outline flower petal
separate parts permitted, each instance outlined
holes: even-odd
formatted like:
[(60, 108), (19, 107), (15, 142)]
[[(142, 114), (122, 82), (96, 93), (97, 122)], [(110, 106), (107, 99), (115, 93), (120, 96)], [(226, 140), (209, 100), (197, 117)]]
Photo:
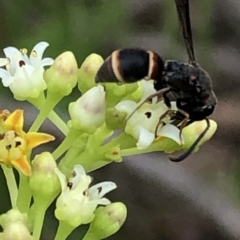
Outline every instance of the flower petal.
[(11, 162), (13, 166), (18, 168), (24, 175), (30, 176), (32, 174), (31, 167), (27, 159), (26, 155), (23, 155), (22, 157), (16, 160), (11, 161)]
[(4, 123), (6, 130), (12, 130), (19, 134), (23, 133), (22, 132), (24, 118), (23, 117), (23, 110), (18, 109), (16, 110), (9, 116), (8, 117)]
[(7, 58), (0, 58), (0, 67), (1, 67), (5, 66), (10, 63), (9, 59)]
[(39, 43), (35, 45), (31, 52), (30, 57), (30, 61), (33, 66), (37, 68), (37, 67), (41, 67), (40, 65), (43, 54), (45, 50), (49, 45), (47, 42), (39, 42)]
[(180, 145), (184, 144), (184, 140), (182, 136), (182, 141), (181, 143), (180, 134), (180, 130), (175, 126), (171, 124), (166, 124), (166, 125), (162, 127), (158, 133), (158, 136), (161, 137), (166, 137), (171, 139)]
[(112, 202), (108, 199), (106, 198), (102, 198), (98, 200), (98, 205), (107, 205), (111, 203)]
[(114, 182), (106, 181), (101, 183), (100, 183), (93, 186), (89, 188), (89, 198), (90, 200), (99, 199), (106, 194), (111, 191), (117, 188), (117, 186)]
[(126, 100), (119, 102), (115, 107), (118, 111), (122, 112), (126, 112), (127, 114), (131, 114), (137, 107), (137, 103), (131, 100)]
[(153, 141), (155, 136), (154, 137), (154, 133), (151, 132), (141, 126), (138, 126), (139, 130), (139, 136), (137, 144), (136, 144), (138, 149), (144, 149), (148, 147)]
[(37, 146), (47, 142), (55, 140), (55, 137), (49, 134), (33, 132), (28, 132), (27, 134), (26, 132), (25, 140), (27, 141), (28, 149), (31, 149)]
[(41, 67), (49, 66), (53, 64), (54, 62), (55, 61), (51, 58), (45, 58), (43, 59), (42, 59), (41, 63)]
[(8, 47), (3, 50), (7, 58), (8, 57), (10, 59), (9, 68), (9, 73), (10, 71), (11, 75), (14, 75), (16, 71), (17, 67), (19, 67), (19, 65), (20, 61), (24, 61), (23, 55), (22, 54), (17, 48), (13, 47)]

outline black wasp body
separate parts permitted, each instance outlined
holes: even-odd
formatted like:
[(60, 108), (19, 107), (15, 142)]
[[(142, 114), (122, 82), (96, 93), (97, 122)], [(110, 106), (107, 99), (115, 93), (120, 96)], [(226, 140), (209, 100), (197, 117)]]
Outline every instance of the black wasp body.
[[(151, 100), (154, 97), (158, 97), (158, 99), (163, 99), (169, 110), (161, 116), (159, 121), (172, 112), (171, 105), (171, 101), (176, 101), (178, 111), (173, 115), (172, 120), (176, 122), (180, 129), (180, 135), (183, 128), (195, 121), (206, 120), (207, 126), (189, 149), (184, 153), (178, 157), (170, 156), (170, 160), (175, 161), (182, 161), (191, 153), (210, 127), (209, 121), (207, 117), (212, 114), (217, 103), (216, 97), (212, 89), (212, 82), (209, 74), (196, 63), (193, 49), (190, 22), (188, 0), (175, 0), (177, 7), (179, 17), (183, 27), (183, 34), (189, 57), (189, 63), (173, 60), (164, 61), (156, 52), (136, 48), (124, 49), (115, 51), (108, 57), (100, 68), (96, 76), (96, 82), (115, 82), (119, 84), (136, 82), (143, 79), (150, 80), (154, 80), (154, 86), (156, 93), (148, 97), (144, 102)], [(142, 105), (141, 103), (133, 113)]]

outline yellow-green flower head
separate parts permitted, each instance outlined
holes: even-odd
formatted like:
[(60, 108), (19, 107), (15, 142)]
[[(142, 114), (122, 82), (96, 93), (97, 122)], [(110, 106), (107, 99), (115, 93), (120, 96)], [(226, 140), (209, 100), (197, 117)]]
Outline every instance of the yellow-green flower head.
[(88, 133), (92, 133), (104, 123), (105, 119), (105, 92), (102, 86), (98, 84), (98, 86), (92, 88), (85, 93), (75, 102), (69, 104), (69, 111), (71, 118), (71, 126), (77, 129), (82, 130)]
[(13, 166), (19, 169), (23, 174), (27, 175), (31, 175), (31, 167), (26, 155), (27, 155), (28, 151), (41, 144), (54, 140), (55, 138), (51, 135), (43, 133), (31, 132), (25, 133), (23, 130), (23, 125), (24, 121), (23, 114), (23, 110), (18, 109), (13, 112), (3, 123), (5, 131), (1, 136), (0, 145), (0, 163), (3, 163), (9, 167)]
[(55, 60), (53, 64), (50, 68), (46, 70), (44, 74), (44, 78), (47, 84), (47, 88), (49, 92), (55, 93), (62, 96), (66, 96), (70, 94), (77, 83), (77, 72), (78, 68), (77, 63), (75, 57), (73, 53), (69, 51), (66, 51), (58, 56)]
[(47, 152), (43, 152), (42, 154), (36, 155), (32, 163), (32, 175), (30, 178), (29, 185), (33, 193), (34, 199), (39, 198), (42, 200), (45, 199), (51, 203), (51, 202), (56, 196), (59, 192), (60, 188), (58, 177), (55, 172), (57, 165), (51, 153)]
[(115, 202), (117, 203), (112, 203), (104, 207), (100, 207), (94, 212), (95, 216), (95, 217), (91, 223), (87, 234), (91, 234), (94, 235), (95, 239), (104, 239), (116, 233), (122, 226), (126, 219), (127, 215), (127, 210), (126, 205), (120, 202)]
[(102, 57), (100, 55), (96, 54), (93, 53), (86, 58), (78, 71), (78, 87), (81, 93), (84, 93), (96, 85), (95, 81), (95, 77), (98, 70), (103, 63), (104, 61)]
[(55, 217), (61, 221), (65, 221), (73, 227), (77, 227), (81, 224), (85, 224), (89, 223), (93, 220), (94, 216), (94, 212), (98, 205), (107, 205), (111, 202), (106, 198), (101, 198), (106, 194), (116, 188), (116, 184), (112, 182), (103, 182), (95, 185), (89, 188), (91, 181), (91, 176), (86, 175), (85, 171), (81, 165), (75, 165), (71, 178), (67, 181), (66, 177), (56, 168), (56, 172), (59, 178), (61, 184), (62, 192), (57, 200), (56, 204)]
[(0, 237), (1, 237), (2, 240), (31, 240), (33, 239), (27, 226), (27, 215), (25, 214), (23, 214), (16, 209), (12, 209), (5, 214), (1, 215), (0, 220), (1, 225), (3, 229), (3, 231)]
[(20, 51), (14, 47), (8, 47), (3, 50), (7, 59), (0, 59), (0, 66), (6, 68), (0, 68), (0, 78), (2, 78), (3, 85), (10, 88), (16, 99), (21, 100), (25, 100), (29, 98), (38, 98), (39, 94), (43, 92), (46, 88), (46, 84), (43, 78), (44, 67), (52, 64), (54, 59), (48, 58), (41, 59), (45, 50), (49, 44), (45, 42), (41, 42), (36, 45), (31, 52), (29, 58), (27, 55), (27, 50), (23, 49)]

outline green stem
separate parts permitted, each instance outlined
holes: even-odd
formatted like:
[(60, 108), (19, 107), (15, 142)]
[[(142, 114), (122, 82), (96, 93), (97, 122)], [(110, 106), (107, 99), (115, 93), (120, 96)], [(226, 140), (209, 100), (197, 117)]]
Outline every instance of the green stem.
[(71, 145), (72, 145), (76, 138), (76, 137), (81, 135), (82, 133), (82, 131), (74, 129), (75, 128), (70, 128), (69, 132), (65, 139), (63, 141), (52, 154), (52, 156), (53, 156), (55, 160), (59, 158), (64, 152), (68, 150)]
[[(53, 122), (55, 126), (57, 126), (60, 131), (65, 135), (67, 135), (68, 131), (69, 131), (68, 127), (64, 121), (60, 118), (56, 112), (52, 110), (53, 111), (50, 111), (47, 117)], [(28, 99), (29, 102), (38, 109), (41, 110), (41, 109), (46, 107), (46, 100), (44, 94), (42, 94), (36, 99)], [(48, 100), (49, 102), (49, 98), (48, 96)], [(59, 96), (58, 100), (60, 98)]]
[(51, 120), (58, 129), (66, 136), (68, 134), (69, 130), (69, 129), (66, 123), (60, 118), (56, 112), (52, 110), (47, 117)]
[(11, 168), (9, 168), (2, 164), (2, 166), (1, 164), (5, 176), (9, 192), (11, 203), (12, 207), (14, 208), (16, 206), (18, 193), (18, 188), (16, 182), (15, 175), (14, 177), (13, 169)]
[(152, 149), (139, 149), (135, 147), (133, 148), (131, 148), (120, 150), (120, 154), (122, 157), (127, 156), (135, 155), (140, 154), (147, 153), (155, 151), (157, 151), (157, 149), (155, 150), (151, 148)]
[(29, 130), (29, 132), (34, 132), (38, 131), (38, 130), (44, 121), (55, 106), (60, 100), (62, 97), (63, 96), (53, 95), (52, 94), (48, 96), (44, 104), (44, 106), (40, 105), (41, 106), (37, 105), (36, 106), (40, 107), (40, 111), (38, 115), (33, 124)]
[(33, 239), (35, 240), (39, 240), (41, 235), (44, 219), (45, 214), (46, 210), (45, 204), (44, 204), (38, 203), (40, 204), (37, 204), (34, 210), (35, 211), (34, 213), (34, 217), (33, 234)]
[(38, 98), (28, 98), (27, 100), (34, 106), (39, 109), (42, 107), (40, 106), (43, 106), (46, 100), (45, 97), (44, 92), (42, 92), (39, 96)]
[(19, 192), (18, 195), (17, 202), (17, 206), (20, 211), (25, 213), (28, 212), (31, 199), (32, 195), (31, 190), (29, 187), (28, 180), (26, 176), (22, 174), (20, 174)]
[(89, 229), (88, 232), (87, 232), (82, 240), (98, 240), (100, 239), (96, 237), (93, 232)]
[(54, 240), (66, 240), (67, 238), (74, 229), (75, 228), (71, 226), (66, 222), (60, 221), (59, 224), (58, 228), (57, 233)]
[(104, 145), (100, 147), (100, 151), (99, 154), (103, 153), (110, 150), (115, 147), (122, 144), (124, 141), (126, 144), (126, 133), (122, 132), (124, 133), (119, 134), (116, 138), (112, 139), (111, 141)]

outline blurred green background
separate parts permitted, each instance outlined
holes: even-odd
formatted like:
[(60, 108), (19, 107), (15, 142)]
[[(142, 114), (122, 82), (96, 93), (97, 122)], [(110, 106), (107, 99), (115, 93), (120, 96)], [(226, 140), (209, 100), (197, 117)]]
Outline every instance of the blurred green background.
[[(240, 180), (239, 151), (240, 114), (239, 108), (240, 70), (239, 65), (240, 33), (239, 29), (240, 15), (240, 2), (236, 0), (204, 0), (200, 1), (190, 0), (193, 34), (196, 54), (198, 61), (211, 75), (215, 91), (219, 99), (218, 107), (212, 118), (218, 122), (219, 128), (213, 139), (180, 165), (169, 163), (165, 155), (153, 154), (129, 158), (122, 165), (111, 165), (93, 174), (96, 181), (105, 180), (114, 180), (118, 186), (118, 190), (110, 196), (113, 201), (124, 201), (129, 209), (129, 217), (123, 229), (115, 236), (108, 238), (117, 240), (122, 239), (156, 240), (160, 239), (173, 240), (240, 239)], [(114, 0), (48, 0), (23, 0), (19, 1), (7, 0), (0, 0), (0, 49), (10, 46), (21, 48), (26, 47), (30, 51), (35, 44), (43, 40), (49, 42), (50, 46), (45, 52), (45, 56), (54, 58), (63, 51), (68, 50), (73, 51), (80, 67), (82, 62), (89, 54), (94, 52), (106, 57), (115, 49), (126, 47), (140, 47), (156, 51), (165, 59), (188, 60), (182, 37), (173, 0)], [(8, 89), (1, 87), (0, 92), (4, 100), (0, 103), (1, 108), (13, 109), (17, 107), (25, 108), (29, 117), (28, 124), (32, 121), (36, 114), (35, 110), (24, 103), (15, 102), (10, 96)], [(48, 214), (43, 239), (52, 239), (56, 228), (51, 209)], [(59, 111), (67, 117), (67, 107), (68, 100), (59, 105)], [(1, 212), (5, 212), (10, 205), (6, 202), (1, 202), (0, 207)], [(7, 194), (3, 177), (1, 183), (2, 194)], [(48, 123), (42, 127), (54, 132), (53, 126)], [(79, 239), (81, 233), (77, 230), (71, 239)], [(1, 58), (4, 53), (0, 52)], [(75, 96), (80, 94), (76, 91)]]

